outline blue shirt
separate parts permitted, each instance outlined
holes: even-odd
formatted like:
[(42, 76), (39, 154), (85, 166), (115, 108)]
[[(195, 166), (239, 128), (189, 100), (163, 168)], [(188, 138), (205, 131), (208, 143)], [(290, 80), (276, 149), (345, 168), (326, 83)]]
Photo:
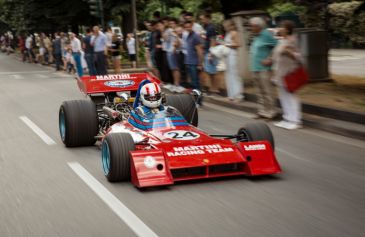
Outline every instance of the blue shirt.
[(190, 65), (198, 65), (199, 63), (198, 52), (197, 54), (196, 46), (197, 46), (201, 44), (200, 36), (194, 32), (191, 32), (190, 34), (185, 37), (184, 38), (185, 42), (184, 44), (186, 52), (185, 59), (185, 64)]
[(101, 32), (99, 32), (99, 35), (98, 35), (95, 40), (95, 36), (94, 34), (91, 38), (91, 42), (94, 43), (94, 52), (104, 52), (106, 48), (107, 42), (107, 38), (105, 34)]
[(91, 46), (91, 40), (92, 36), (88, 35), (85, 37), (84, 37), (83, 41), (85, 45), (85, 49), (84, 50), (85, 54), (92, 54), (94, 50), (94, 48), (95, 47)]
[(204, 50), (205, 54), (210, 52), (209, 51), (209, 50), (212, 39), (213, 41), (216, 37), (216, 32), (215, 28), (213, 24), (210, 23), (205, 26), (204, 27), (204, 28), (206, 32), (206, 38), (204, 42)]
[(59, 37), (57, 38), (53, 41), (53, 46), (54, 54), (62, 54), (62, 50), (61, 41)]
[(277, 44), (277, 40), (273, 37), (272, 33), (270, 32), (266, 29), (264, 29), (255, 37), (250, 47), (250, 70), (253, 72), (267, 71), (271, 70), (271, 66), (264, 66), (261, 61), (267, 58), (271, 55), (273, 49), (276, 45)]
[(150, 32), (148, 31), (146, 36), (147, 40), (147, 47), (151, 53), (153, 46), (153, 37), (152, 32)]

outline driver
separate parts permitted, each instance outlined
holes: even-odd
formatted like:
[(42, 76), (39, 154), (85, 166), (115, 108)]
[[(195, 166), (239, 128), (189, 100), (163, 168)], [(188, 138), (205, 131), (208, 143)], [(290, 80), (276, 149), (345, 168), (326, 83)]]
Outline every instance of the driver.
[(161, 90), (160, 86), (156, 83), (152, 82), (154, 83), (148, 83), (141, 88), (140, 93), (140, 99), (141, 105), (135, 109), (136, 112), (143, 117), (149, 114), (155, 114), (165, 109), (163, 105), (162, 104), (162, 97)]
[(127, 121), (135, 127), (140, 129), (145, 130), (155, 127), (159, 127), (159, 128), (172, 125), (174, 126), (185, 125), (187, 124), (176, 109), (172, 107), (168, 106), (164, 106), (162, 103), (163, 100), (160, 86), (156, 83), (153, 82), (143, 85), (139, 91), (139, 106), (132, 110)]

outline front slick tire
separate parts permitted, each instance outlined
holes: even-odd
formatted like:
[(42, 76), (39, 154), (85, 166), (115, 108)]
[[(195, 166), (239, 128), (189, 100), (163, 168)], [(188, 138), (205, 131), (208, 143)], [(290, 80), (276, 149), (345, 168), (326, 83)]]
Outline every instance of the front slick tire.
[(275, 144), (273, 135), (270, 128), (269, 127), (266, 123), (262, 122), (251, 122), (249, 123), (248, 123), (243, 127), (239, 129), (238, 134), (239, 135), (243, 133), (248, 136), (247, 137), (248, 141), (268, 141), (270, 144), (273, 150), (275, 150)]
[(74, 100), (63, 102), (59, 110), (59, 125), (60, 135), (63, 142), (67, 147), (89, 146), (94, 145), (96, 141), (95, 137), (98, 132), (98, 117), (95, 104), (89, 100)]
[(104, 138), (102, 145), (102, 162), (104, 174), (109, 182), (127, 181), (131, 178), (130, 155), (130, 151), (135, 150), (135, 145), (133, 139), (131, 135), (127, 133), (110, 133)]

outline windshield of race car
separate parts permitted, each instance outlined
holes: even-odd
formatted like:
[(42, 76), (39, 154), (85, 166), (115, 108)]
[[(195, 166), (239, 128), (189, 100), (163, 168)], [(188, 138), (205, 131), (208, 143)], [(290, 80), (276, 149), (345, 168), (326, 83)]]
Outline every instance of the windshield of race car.
[(180, 112), (170, 107), (169, 108), (159, 111), (154, 112), (152, 111), (142, 114), (132, 111), (130, 116), (128, 120), (134, 127), (144, 130), (155, 129), (162, 129), (171, 127), (182, 126), (187, 126), (188, 122), (185, 119), (180, 113)]

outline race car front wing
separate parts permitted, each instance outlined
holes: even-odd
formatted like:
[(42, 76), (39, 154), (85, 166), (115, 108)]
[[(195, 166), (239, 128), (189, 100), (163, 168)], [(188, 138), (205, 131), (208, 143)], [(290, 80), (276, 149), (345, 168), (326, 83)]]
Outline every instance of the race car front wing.
[(280, 173), (281, 169), (277, 161), (269, 142), (263, 141), (256, 142), (237, 142), (232, 153), (227, 153), (225, 156), (212, 154), (201, 156), (196, 155), (176, 157), (168, 157), (165, 150), (140, 150), (131, 152), (131, 175), (132, 183), (139, 188), (157, 186), (170, 185), (177, 181), (212, 178), (217, 177), (245, 175), (250, 176), (267, 175)]

